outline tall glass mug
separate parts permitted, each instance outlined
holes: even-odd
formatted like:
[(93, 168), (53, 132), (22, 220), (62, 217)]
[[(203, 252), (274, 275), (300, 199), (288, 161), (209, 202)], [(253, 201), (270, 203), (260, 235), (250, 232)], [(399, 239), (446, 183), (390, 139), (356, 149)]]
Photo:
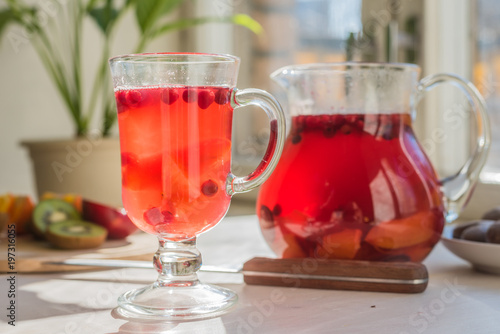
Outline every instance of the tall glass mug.
[[(128, 55), (111, 58), (110, 64), (115, 90), (120, 138), (122, 173), (122, 200), (131, 220), (142, 230), (159, 238), (159, 248), (154, 257), (154, 265), (159, 274), (157, 281), (146, 287), (126, 292), (118, 300), (120, 313), (126, 317), (183, 320), (215, 316), (225, 311), (237, 301), (237, 295), (228, 289), (200, 283), (196, 273), (202, 262), (200, 253), (196, 247), (196, 237), (216, 225), (226, 215), (232, 194), (248, 191), (262, 184), (272, 172), (279, 159), (285, 139), (285, 118), (279, 103), (267, 92), (256, 89), (237, 90), (235, 86), (239, 65), (239, 58), (229, 55), (178, 53)], [(256, 105), (264, 109), (270, 120), (270, 140), (267, 152), (257, 170), (245, 177), (237, 177), (231, 173), (231, 142), (233, 109), (247, 105)]]

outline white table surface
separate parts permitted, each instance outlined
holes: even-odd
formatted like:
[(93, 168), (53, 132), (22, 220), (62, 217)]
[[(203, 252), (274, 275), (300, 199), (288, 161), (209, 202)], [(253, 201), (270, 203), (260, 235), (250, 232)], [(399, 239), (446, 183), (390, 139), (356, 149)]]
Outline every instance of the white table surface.
[[(203, 273), (199, 275), (204, 282), (216, 283), (234, 290), (239, 296), (238, 304), (232, 311), (218, 318), (182, 323), (145, 323), (129, 321), (117, 318), (114, 309), (118, 296), (129, 289), (150, 283), (156, 278), (155, 270), (135, 269), (121, 269), (90, 272), (22, 275), (17, 277), (16, 327), (6, 324), (7, 290), (6, 275), (0, 276), (0, 333), (52, 333), (56, 334), (113, 333), (338, 333), (500, 333), (500, 276), (489, 275), (473, 271), (469, 264), (451, 254), (439, 243), (425, 262), (431, 278), (427, 290), (420, 294), (400, 294), (285, 288), (244, 285), (240, 274), (215, 274)], [(206, 264), (237, 264), (255, 256), (273, 256), (260, 234), (256, 216), (227, 217), (212, 230), (199, 237), (199, 246)], [(156, 237), (150, 236), (152, 245), (156, 244)]]

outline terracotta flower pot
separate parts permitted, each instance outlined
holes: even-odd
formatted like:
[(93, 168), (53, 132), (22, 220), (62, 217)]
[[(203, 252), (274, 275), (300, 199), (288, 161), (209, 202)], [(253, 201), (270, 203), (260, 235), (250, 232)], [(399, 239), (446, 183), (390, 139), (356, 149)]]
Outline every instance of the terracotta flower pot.
[(85, 198), (98, 202), (116, 206), (121, 205), (121, 174), (119, 140), (115, 138), (88, 137), (79, 139), (69, 140), (23, 141), (21, 145), (28, 148), (30, 155), (36, 183), (36, 188), (39, 198), (44, 192), (67, 193), (75, 193), (81, 195)]

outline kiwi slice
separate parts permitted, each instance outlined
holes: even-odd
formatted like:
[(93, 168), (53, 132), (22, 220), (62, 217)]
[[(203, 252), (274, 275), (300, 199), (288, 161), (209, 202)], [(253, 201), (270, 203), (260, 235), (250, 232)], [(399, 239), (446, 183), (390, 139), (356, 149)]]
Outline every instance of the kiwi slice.
[(48, 226), (54, 223), (70, 220), (78, 220), (81, 218), (79, 213), (74, 206), (60, 199), (47, 199), (38, 203), (33, 212), (33, 231), (35, 235), (42, 238), (45, 236)]
[(98, 247), (104, 242), (107, 236), (107, 230), (101, 226), (88, 222), (77, 220), (68, 220), (66, 221), (49, 224), (46, 231), (46, 239), (56, 247), (64, 249), (85, 249)]

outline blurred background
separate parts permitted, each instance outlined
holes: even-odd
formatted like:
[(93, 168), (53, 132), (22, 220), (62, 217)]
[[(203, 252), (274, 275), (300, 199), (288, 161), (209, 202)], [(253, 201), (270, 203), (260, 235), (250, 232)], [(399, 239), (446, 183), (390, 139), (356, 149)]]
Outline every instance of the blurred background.
[[(187, 29), (175, 29), (146, 45), (145, 52), (176, 52), (180, 51), (230, 53), (242, 58), (238, 88), (255, 87), (270, 91), (286, 106), (285, 93), (271, 83), (269, 74), (282, 66), (299, 63), (347, 61), (405, 62), (418, 64), (422, 69), (422, 76), (439, 72), (456, 73), (474, 82), (486, 99), (492, 124), (493, 142), (490, 157), (481, 177), (481, 182), (465, 215), (473, 216), (485, 206), (492, 206), (500, 188), (500, 115), (498, 110), (500, 91), (498, 80), (500, 71), (500, 2), (493, 0), (224, 0), (197, 1), (185, 0), (169, 14), (166, 20), (200, 17), (224, 18), (239, 13), (247, 14), (261, 24), (264, 32), (257, 34), (242, 26), (228, 23), (210, 23)], [(4, 28), (0, 51), (0, 193), (10, 192), (37, 196), (36, 184), (28, 150), (19, 144), (24, 140), (71, 139), (76, 132), (63, 102), (33, 47), (31, 36), (15, 25), (6, 25), (7, 18), (0, 14), (0, 28)], [(441, 87), (434, 90), (420, 103), (415, 123), (416, 133), (441, 177), (455, 173), (466, 160), (471, 149), (474, 133), (470, 134), (473, 123), (467, 112), (467, 103), (455, 87)], [(234, 123), (233, 169), (235, 174), (244, 174), (253, 169), (261, 158), (267, 144), (268, 133), (267, 118), (262, 111), (242, 110), (236, 113)], [(88, 68), (96, 68), (104, 41), (98, 25), (89, 18), (82, 21), (82, 72), (85, 77)], [(130, 53), (132, 44), (141, 37), (131, 11), (122, 18), (110, 51), (111, 55)], [(48, 21), (58, 19), (69, 2), (60, 0), (26, 1), (42, 9)], [(253, 213), (256, 191), (233, 198), (231, 214)], [(452, 127), (443, 117), (446, 110), (457, 113)], [(84, 92), (93, 90), (89, 79), (83, 88)], [(99, 125), (96, 121), (88, 126), (99, 131)], [(119, 199), (109, 198), (108, 204), (118, 204)], [(118, 136), (115, 125), (111, 130), (112, 137)], [(0, 10), (6, 7), (7, 1), (1, 0)], [(103, 189), (107, 184), (98, 184)]]

